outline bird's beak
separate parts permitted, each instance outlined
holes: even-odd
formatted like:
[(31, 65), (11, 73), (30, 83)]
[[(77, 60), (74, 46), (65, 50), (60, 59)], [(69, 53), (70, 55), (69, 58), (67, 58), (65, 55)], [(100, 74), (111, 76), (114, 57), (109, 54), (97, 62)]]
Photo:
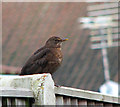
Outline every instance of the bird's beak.
[(63, 42), (68, 40), (68, 38), (63, 38), (62, 41)]

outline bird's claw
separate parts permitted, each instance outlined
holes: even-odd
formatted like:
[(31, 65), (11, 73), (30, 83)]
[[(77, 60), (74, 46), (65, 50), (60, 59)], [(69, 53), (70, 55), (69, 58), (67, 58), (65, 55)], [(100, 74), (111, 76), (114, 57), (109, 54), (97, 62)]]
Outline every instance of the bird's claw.
[(59, 85), (55, 84), (56, 87), (62, 87)]

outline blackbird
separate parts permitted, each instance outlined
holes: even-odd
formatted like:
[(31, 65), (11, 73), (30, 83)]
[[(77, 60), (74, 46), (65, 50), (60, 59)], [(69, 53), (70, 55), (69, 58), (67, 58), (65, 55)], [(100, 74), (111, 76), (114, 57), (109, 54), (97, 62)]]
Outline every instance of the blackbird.
[(69, 40), (66, 38), (60, 39), (62, 38), (58, 37), (52, 36), (54, 37), (51, 37), (48, 39), (43, 47), (39, 49), (30, 57), (21, 70), (20, 76), (21, 75), (27, 75), (34, 74), (47, 73), (51, 73), (51, 74), (55, 72), (61, 64), (62, 63), (63, 55), (62, 57), (61, 46), (62, 42)]

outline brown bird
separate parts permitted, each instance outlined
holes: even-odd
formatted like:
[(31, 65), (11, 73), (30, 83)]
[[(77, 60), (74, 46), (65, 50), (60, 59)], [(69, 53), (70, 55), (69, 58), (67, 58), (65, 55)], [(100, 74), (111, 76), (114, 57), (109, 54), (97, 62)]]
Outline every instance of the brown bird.
[(46, 43), (43, 47), (39, 49), (30, 57), (21, 70), (21, 74), (20, 75), (38, 74), (43, 73), (51, 73), (51, 74), (55, 72), (61, 64), (62, 63), (63, 55), (62, 57), (61, 46), (62, 42), (69, 40), (66, 38), (62, 39), (59, 37), (54, 37), (56, 36), (49, 38), (46, 42)]

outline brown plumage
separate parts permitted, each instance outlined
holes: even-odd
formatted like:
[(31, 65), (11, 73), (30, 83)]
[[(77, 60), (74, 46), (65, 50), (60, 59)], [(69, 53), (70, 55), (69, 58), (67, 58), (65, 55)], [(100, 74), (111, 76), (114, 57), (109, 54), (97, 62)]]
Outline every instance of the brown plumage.
[(44, 46), (36, 51), (28, 60), (25, 64), (21, 70), (21, 74), (20, 75), (38, 74), (41, 73), (51, 73), (51, 74), (55, 72), (61, 64), (62, 63), (63, 55), (62, 57), (61, 46), (62, 42), (67, 40), (69, 39), (62, 39), (59, 37), (53, 37), (49, 38)]

